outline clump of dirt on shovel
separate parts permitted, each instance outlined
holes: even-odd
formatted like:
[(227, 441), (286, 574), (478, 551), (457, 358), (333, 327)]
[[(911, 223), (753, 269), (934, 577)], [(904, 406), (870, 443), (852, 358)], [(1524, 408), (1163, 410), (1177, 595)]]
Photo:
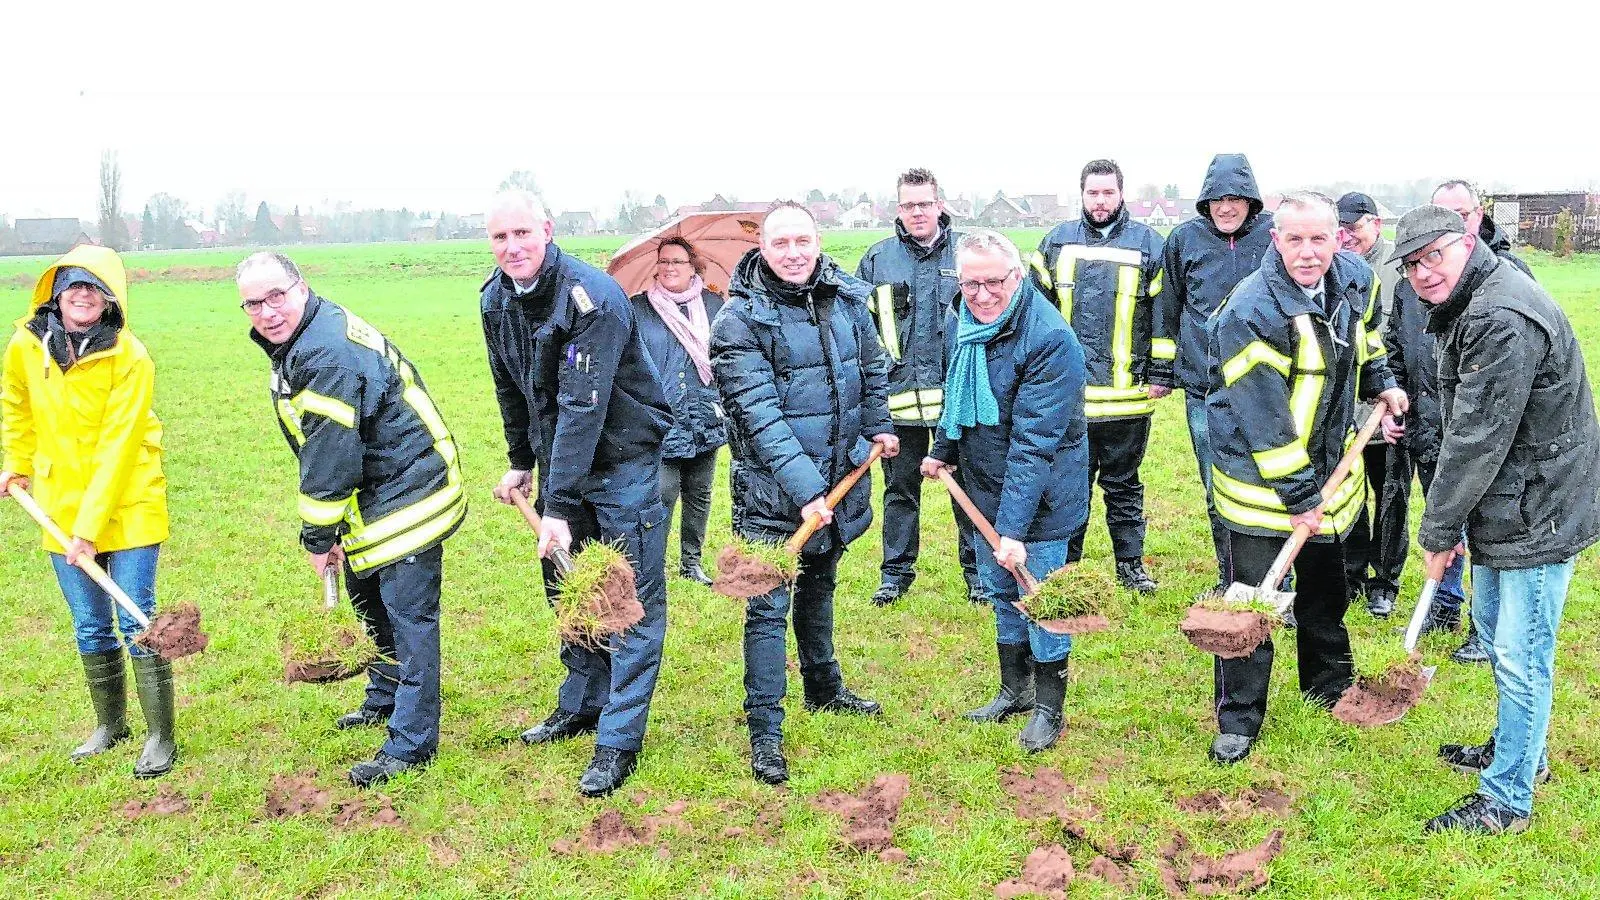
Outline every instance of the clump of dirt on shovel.
[(892, 830), (909, 790), (909, 775), (897, 774), (879, 775), (871, 784), (855, 795), (837, 791), (824, 791), (812, 800), (812, 805), (820, 810), (840, 815), (844, 820), (845, 840), (852, 848), (864, 852), (881, 852), (893, 844)]
[(643, 619), (644, 610), (637, 597), (635, 574), (625, 554), (614, 544), (595, 541), (573, 556), (573, 569), (564, 576), (559, 583), (554, 602), (559, 636), (566, 642), (592, 648), (603, 648), (612, 636), (625, 632)]
[(1247, 850), (1230, 852), (1217, 859), (1192, 853), (1187, 838), (1181, 833), (1175, 834), (1171, 842), (1161, 849), (1158, 869), (1163, 886), (1170, 897), (1211, 896), (1225, 892), (1241, 893), (1254, 891), (1265, 885), (1269, 879), (1265, 866), (1282, 851), (1283, 829), (1275, 829), (1259, 844)]
[(1228, 659), (1247, 657), (1270, 636), (1274, 620), (1262, 612), (1248, 607), (1236, 609), (1217, 609), (1209, 601), (1189, 607), (1180, 629), (1193, 646), (1201, 650)]
[(1024, 896), (1039, 896), (1059, 900), (1065, 900), (1067, 887), (1075, 876), (1070, 854), (1059, 843), (1034, 849), (1025, 860), (1020, 878), (1003, 881), (994, 888), (994, 896), (1000, 900)]
[(1080, 634), (1105, 630), (1111, 626), (1105, 610), (1106, 599), (1115, 596), (1119, 586), (1111, 575), (1098, 566), (1080, 563), (1058, 569), (1039, 582), (1038, 590), (1019, 604), (1025, 613), (1046, 631), (1059, 634)]
[(1414, 657), (1378, 676), (1360, 675), (1335, 704), (1331, 712), (1332, 716), (1340, 722), (1359, 727), (1368, 727), (1392, 723), (1419, 702), (1428, 684), (1420, 664), (1420, 657)]
[(282, 623), (283, 652), (285, 661), (284, 677), (285, 683), (327, 683), (354, 677), (365, 672), (369, 665), (381, 658), (378, 647), (359, 623), (341, 622), (331, 614), (320, 611), (305, 611), (303, 615), (292, 616)]
[(769, 593), (785, 583), (792, 582), (799, 574), (799, 555), (789, 553), (782, 544), (748, 540), (738, 536), (720, 552), (716, 561), (717, 574), (713, 579), (712, 590), (731, 598), (747, 600)]
[(200, 612), (197, 606), (191, 603), (184, 603), (153, 619), (150, 627), (135, 637), (134, 643), (159, 655), (166, 660), (172, 660), (202, 652), (208, 645), (210, 637), (200, 630)]
[(329, 809), (332, 801), (330, 792), (315, 783), (310, 773), (291, 776), (273, 775), (267, 788), (264, 812), (268, 818), (282, 818), (310, 813), (322, 813)]

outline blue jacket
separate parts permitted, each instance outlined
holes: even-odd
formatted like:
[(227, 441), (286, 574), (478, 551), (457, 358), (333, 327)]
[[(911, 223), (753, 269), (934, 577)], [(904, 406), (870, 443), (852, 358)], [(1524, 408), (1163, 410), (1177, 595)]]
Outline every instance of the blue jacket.
[(549, 244), (533, 291), (519, 296), (510, 278), (497, 268), (481, 289), (481, 315), (512, 468), (539, 471), (539, 506), (546, 514), (570, 520), (581, 511), (583, 502), (602, 495), (608, 502), (647, 509), (659, 500), (660, 447), (671, 425), (671, 413), (638, 333), (631, 304), (618, 284), (608, 275)]
[[(1290, 517), (1320, 506), (1322, 489), (1355, 437), (1354, 409), (1357, 399), (1370, 399), (1394, 385), (1380, 334), (1368, 328), (1370, 305), (1378, 303), (1376, 275), (1358, 254), (1338, 250), (1320, 288), (1326, 300), (1316, 304), (1289, 275), (1277, 250), (1269, 250), (1257, 271), (1242, 281), (1213, 316), (1210, 325), (1211, 385), (1207, 400), (1207, 424), (1212, 454), (1212, 484), (1217, 511), (1231, 531), (1281, 538), (1291, 532)], [(1353, 468), (1326, 506), (1323, 531), (1309, 540), (1328, 543), (1349, 532), (1366, 501), (1363, 457), (1357, 454)]]
[(1170, 336), (1155, 334), (1153, 309), (1163, 290), (1163, 240), (1157, 232), (1142, 223), (1131, 221), (1125, 206), (1114, 217), (1104, 238), (1092, 224), (1079, 219), (1059, 224), (1046, 235), (1031, 259), (1032, 281), (1044, 296), (1053, 299), (1085, 350), (1088, 378), (1085, 410), (1092, 421), (1113, 421), (1150, 416), (1156, 404), (1148, 395), (1149, 383), (1171, 385), (1175, 344)]
[[(1206, 321), (1238, 283), (1257, 269), (1271, 244), (1272, 215), (1266, 213), (1249, 162), (1243, 154), (1217, 154), (1211, 162), (1196, 207), (1199, 217), (1178, 225), (1167, 237), (1164, 254), (1164, 288), (1156, 303), (1156, 335), (1177, 339), (1177, 360), (1173, 380), (1165, 386), (1180, 387), (1194, 398), (1203, 398), (1209, 385), (1207, 352)], [(1250, 216), (1231, 236), (1218, 232), (1208, 216), (1210, 201), (1231, 195), (1250, 199)], [(1151, 382), (1163, 385), (1161, 373), (1154, 373)]]
[[(662, 380), (661, 385), (672, 414), (672, 425), (662, 446), (663, 459), (689, 459), (716, 449), (726, 443), (726, 430), (720, 396), (715, 383), (705, 384), (681, 343), (661, 319), (645, 292), (630, 298), (641, 337), (649, 356)], [(702, 296), (708, 320), (714, 320), (724, 301), (719, 295), (703, 289)]]
[[(1011, 302), (1020, 305), (1000, 333), (987, 346), (989, 380), (1000, 410), (999, 423), (963, 429), (960, 440), (953, 440), (941, 429), (930, 456), (961, 469), (967, 493), (1000, 535), (1027, 542), (1064, 540), (1087, 521), (1089, 502), (1087, 423), (1084, 406), (1086, 372), (1084, 350), (1054, 304), (1025, 281)], [(953, 355), (957, 328), (954, 313), (947, 325), (947, 351)]]
[[(713, 323), (711, 346), (713, 367), (727, 417), (732, 466), (733, 527), (744, 537), (765, 541), (791, 534), (799, 527), (801, 506), (823, 495), (869, 455), (871, 436), (895, 433), (887, 405), (886, 361), (865, 303), (871, 287), (843, 272), (831, 258), (821, 255), (812, 282), (802, 289), (784, 284), (766, 267), (758, 249), (749, 251), (736, 267), (728, 301)], [(837, 504), (832, 526), (820, 530), (804, 548), (809, 553), (847, 544), (864, 533), (872, 518), (870, 472)]]
[(942, 414), (942, 387), (946, 368), (944, 327), (946, 314), (958, 291), (955, 250), (961, 232), (951, 231), (949, 214), (941, 214), (939, 221), (941, 232), (933, 246), (925, 248), (916, 242), (897, 219), (895, 237), (887, 238), (872, 246), (858, 264), (857, 277), (876, 287), (867, 305), (876, 320), (879, 337), (889, 358), (888, 382), (891, 416), (900, 425), (933, 427)]

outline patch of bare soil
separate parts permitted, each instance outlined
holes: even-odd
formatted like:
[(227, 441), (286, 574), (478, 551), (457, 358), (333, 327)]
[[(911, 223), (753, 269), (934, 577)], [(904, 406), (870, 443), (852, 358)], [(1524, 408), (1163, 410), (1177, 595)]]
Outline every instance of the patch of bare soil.
[(878, 852), (888, 848), (893, 844), (892, 831), (901, 807), (909, 791), (909, 775), (896, 773), (878, 776), (870, 785), (854, 795), (838, 791), (824, 791), (812, 800), (812, 804), (820, 810), (840, 815), (844, 820), (844, 837), (850, 846), (863, 852)]
[(567, 839), (558, 840), (551, 845), (551, 851), (559, 855), (570, 855), (574, 853), (595, 854), (606, 854), (629, 847), (654, 844), (663, 829), (684, 829), (689, 826), (681, 816), (688, 807), (688, 801), (679, 800), (667, 806), (660, 815), (645, 815), (637, 825), (631, 823), (616, 808), (608, 808), (599, 813), (575, 840)]
[(1260, 788), (1250, 787), (1245, 789), (1232, 799), (1217, 789), (1208, 789), (1194, 795), (1178, 798), (1175, 802), (1177, 807), (1185, 812), (1216, 815), (1224, 819), (1244, 819), (1259, 811), (1281, 816), (1287, 816), (1291, 810), (1292, 799), (1287, 794), (1272, 788)]
[(332, 802), (330, 791), (316, 784), (311, 773), (291, 776), (279, 775), (272, 776), (268, 786), (264, 811), (268, 818), (282, 818), (311, 813), (322, 813), (329, 810)]
[(1215, 859), (1193, 852), (1186, 837), (1182, 833), (1175, 834), (1171, 842), (1161, 849), (1158, 870), (1164, 888), (1170, 897), (1211, 896), (1223, 893), (1248, 893), (1266, 885), (1269, 877), (1265, 866), (1282, 851), (1283, 829), (1275, 829), (1260, 844), (1246, 850), (1230, 852)]
[(180, 814), (190, 811), (191, 806), (187, 799), (177, 793), (175, 788), (169, 784), (161, 784), (154, 798), (149, 801), (130, 800), (120, 808), (121, 813), (131, 821), (151, 815), (162, 816)]
[(1022, 874), (1019, 878), (1003, 881), (994, 888), (994, 896), (1000, 900), (1024, 896), (1037, 896), (1060, 900), (1064, 900), (1067, 887), (1075, 876), (1070, 855), (1062, 845), (1054, 844), (1033, 850), (1024, 862)]

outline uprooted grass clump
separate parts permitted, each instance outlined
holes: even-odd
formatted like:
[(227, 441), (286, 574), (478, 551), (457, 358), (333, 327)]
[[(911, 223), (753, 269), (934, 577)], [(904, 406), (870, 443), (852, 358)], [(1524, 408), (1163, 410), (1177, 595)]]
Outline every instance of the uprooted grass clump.
[(1038, 583), (1038, 590), (1024, 601), (1030, 614), (1035, 619), (1054, 620), (1106, 614), (1110, 603), (1121, 588), (1112, 575), (1096, 565), (1078, 563), (1057, 570)]
[(1401, 645), (1391, 641), (1366, 644), (1354, 650), (1352, 655), (1355, 673), (1359, 678), (1375, 682), (1379, 682), (1402, 670), (1414, 668), (1416, 657)]
[(644, 612), (636, 593), (635, 575), (628, 559), (618, 544), (593, 540), (572, 557), (573, 568), (560, 578), (555, 594), (554, 605), (559, 635), (567, 642), (593, 648), (604, 647), (611, 636), (625, 631), (642, 620)]
[(1268, 602), (1253, 598), (1246, 601), (1238, 602), (1226, 600), (1224, 593), (1213, 592), (1194, 603), (1198, 608), (1224, 612), (1253, 612), (1264, 616), (1274, 626), (1282, 623), (1282, 615), (1276, 607)]
[(289, 682), (324, 682), (353, 677), (381, 658), (379, 649), (348, 607), (340, 607), (327, 611), (294, 605), (280, 620), (280, 632), (285, 663), (285, 680)]
[(716, 565), (717, 573), (712, 585), (713, 590), (728, 597), (747, 600), (767, 593), (786, 583), (792, 583), (798, 576), (800, 568), (800, 555), (790, 553), (782, 543), (751, 540), (735, 535), (732, 542), (719, 553)]
[(793, 582), (798, 576), (800, 569), (800, 554), (790, 553), (782, 542), (753, 541), (735, 535), (732, 545), (738, 553), (772, 568), (787, 582)]

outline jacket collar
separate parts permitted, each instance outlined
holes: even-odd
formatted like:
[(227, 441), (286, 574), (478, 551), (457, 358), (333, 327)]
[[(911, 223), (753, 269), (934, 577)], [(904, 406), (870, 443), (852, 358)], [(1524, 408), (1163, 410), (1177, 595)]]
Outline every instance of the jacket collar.
[(952, 220), (947, 212), (941, 212), (938, 221), (939, 234), (932, 245), (925, 247), (909, 234), (902, 222), (896, 217), (895, 224), (896, 234), (902, 244), (914, 258), (925, 258), (940, 253), (949, 239)]

